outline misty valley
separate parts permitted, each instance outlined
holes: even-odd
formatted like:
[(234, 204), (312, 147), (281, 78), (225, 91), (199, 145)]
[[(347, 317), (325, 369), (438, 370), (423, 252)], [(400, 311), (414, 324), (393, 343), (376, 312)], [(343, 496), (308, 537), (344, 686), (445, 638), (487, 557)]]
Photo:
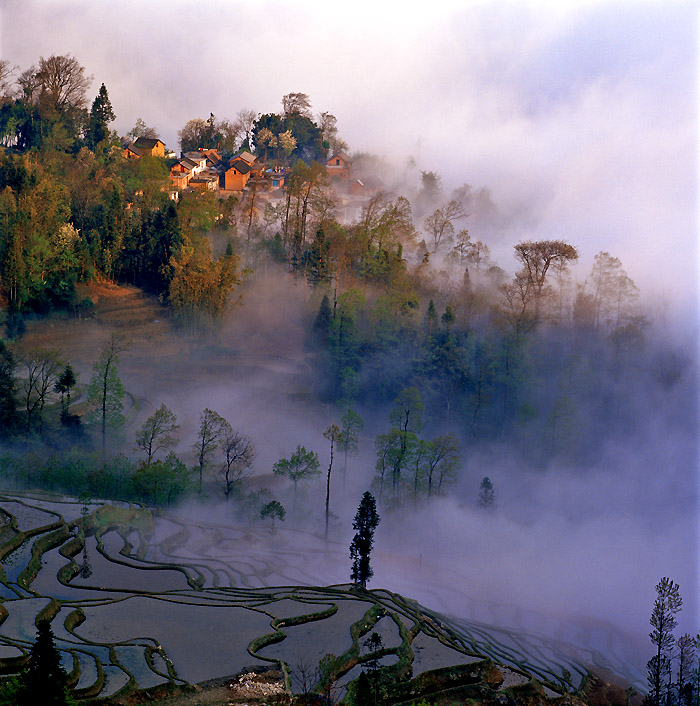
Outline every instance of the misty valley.
[(700, 652), (697, 561), (697, 384), (695, 322), (688, 322), (684, 305), (633, 279), (614, 247), (593, 252), (587, 242), (536, 236), (484, 186), (444, 184), (437, 165), (411, 159), (398, 167), (377, 155), (349, 149), (331, 113), (313, 114), (308, 94), (288, 93), (278, 114), (241, 109), (235, 118), (190, 119), (179, 133), (179, 157), (140, 118), (123, 138), (109, 127), (116, 118), (104, 82), (90, 103), (86, 71), (72, 55), (54, 55), (23, 71), (0, 59), (0, 569), (0, 704), (69, 703), (439, 705), (472, 704), (579, 706), (699, 706)]

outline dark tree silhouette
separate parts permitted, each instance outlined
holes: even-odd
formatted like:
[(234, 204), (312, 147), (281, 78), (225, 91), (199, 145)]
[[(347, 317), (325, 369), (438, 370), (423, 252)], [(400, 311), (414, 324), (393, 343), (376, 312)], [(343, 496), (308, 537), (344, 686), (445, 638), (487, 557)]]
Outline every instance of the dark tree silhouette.
[(353, 522), (353, 527), (356, 531), (350, 547), (350, 556), (353, 560), (351, 577), (355, 584), (365, 589), (367, 581), (373, 577), (373, 571), (370, 564), (370, 555), (373, 544), (374, 532), (380, 520), (376, 507), (375, 497), (367, 490), (363, 495)]
[(67, 693), (67, 675), (61, 664), (60, 653), (56, 647), (49, 620), (42, 620), (37, 623), (37, 638), (30, 651), (29, 660), (27, 667), (20, 677), (20, 686), (17, 696), (17, 706), (64, 706), (72, 702)]
[(492, 481), (487, 477), (485, 477), (481, 480), (477, 503), (478, 507), (485, 510), (494, 510), (496, 506), (495, 490)]
[(674, 615), (682, 609), (682, 601), (678, 585), (664, 576), (656, 586), (657, 598), (655, 602), (650, 620), (653, 629), (648, 635), (656, 648), (657, 652), (647, 664), (648, 680), (652, 705), (661, 706), (662, 700), (662, 689), (664, 677), (670, 672), (670, 658), (669, 654), (674, 644), (673, 629), (678, 625)]

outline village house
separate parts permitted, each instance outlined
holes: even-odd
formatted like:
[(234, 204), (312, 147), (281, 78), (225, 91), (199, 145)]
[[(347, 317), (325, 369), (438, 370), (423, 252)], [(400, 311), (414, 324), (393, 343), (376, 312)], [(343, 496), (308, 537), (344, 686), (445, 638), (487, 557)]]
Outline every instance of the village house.
[(335, 154), (327, 160), (326, 171), (331, 183), (338, 182), (345, 183), (349, 180), (352, 167), (352, 162), (348, 155), (344, 152), (340, 152)]
[(222, 188), (228, 191), (242, 191), (246, 186), (251, 175), (251, 167), (245, 159), (235, 158), (229, 162), (229, 167), (221, 176)]
[(164, 158), (165, 156), (165, 144), (160, 139), (139, 137), (136, 141), (132, 143), (131, 148), (141, 156), (149, 155), (150, 156)]
[(179, 191), (184, 189), (188, 186), (190, 178), (190, 174), (186, 172), (182, 171), (170, 171), (169, 177), (171, 185), (174, 189)]
[(209, 166), (207, 158), (201, 151), (190, 151), (183, 154), (181, 158), (187, 159), (196, 164), (198, 168), (196, 173), (199, 173)]
[(132, 147), (133, 143), (128, 143), (123, 147), (122, 154), (126, 159), (138, 159), (140, 156), (139, 152)]

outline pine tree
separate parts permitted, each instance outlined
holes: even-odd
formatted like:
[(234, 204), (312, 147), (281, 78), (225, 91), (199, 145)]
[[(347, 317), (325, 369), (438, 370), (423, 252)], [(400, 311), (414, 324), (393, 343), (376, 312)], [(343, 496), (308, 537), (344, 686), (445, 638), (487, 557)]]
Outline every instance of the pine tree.
[(375, 497), (367, 490), (363, 495), (353, 522), (353, 527), (356, 531), (350, 547), (350, 556), (353, 560), (351, 577), (355, 584), (365, 589), (367, 581), (373, 577), (373, 571), (370, 564), (370, 553), (373, 546), (374, 531), (378, 525), (380, 518), (377, 512)]
[(61, 664), (61, 656), (54, 643), (54, 639), (49, 620), (42, 620), (37, 623), (37, 638), (30, 651), (29, 662), (20, 679), (20, 687), (17, 697), (17, 706), (64, 706), (73, 702), (67, 693), (67, 675)]
[(87, 146), (94, 151), (97, 145), (109, 136), (109, 131), (108, 124), (116, 119), (105, 85), (102, 83), (97, 96), (93, 102), (89, 115), (86, 139)]
[(477, 504), (479, 508), (487, 510), (494, 510), (496, 506), (495, 491), (494, 486), (488, 477), (484, 477), (481, 481)]
[(666, 677), (670, 675), (670, 658), (669, 654), (674, 644), (673, 629), (678, 625), (674, 615), (682, 609), (682, 601), (678, 585), (668, 578), (663, 577), (656, 587), (657, 596), (650, 620), (653, 630), (649, 634), (650, 639), (658, 651), (647, 664), (648, 678), (652, 703), (656, 706), (661, 706), (662, 700), (662, 689)]
[(324, 294), (317, 315), (313, 323), (312, 332), (315, 344), (323, 346), (327, 346), (329, 340), (333, 318), (333, 313), (328, 296)]

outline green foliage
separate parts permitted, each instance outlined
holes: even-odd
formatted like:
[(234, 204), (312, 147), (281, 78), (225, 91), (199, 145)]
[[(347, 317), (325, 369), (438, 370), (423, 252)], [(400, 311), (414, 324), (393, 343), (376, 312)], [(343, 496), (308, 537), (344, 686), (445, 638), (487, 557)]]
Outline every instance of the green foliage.
[(350, 556), (353, 561), (351, 575), (353, 582), (364, 589), (367, 583), (373, 576), (373, 572), (370, 562), (370, 555), (373, 544), (374, 532), (379, 523), (380, 519), (376, 509), (376, 502), (374, 496), (367, 490), (363, 495), (353, 522), (353, 528), (356, 532), (350, 546)]
[(284, 520), (286, 512), (283, 506), (277, 500), (272, 500), (263, 506), (260, 511), (260, 518), (263, 519), (270, 517), (271, 521), (271, 526), (274, 531), (274, 524), (275, 518), (283, 522)]
[(110, 133), (108, 126), (110, 122), (114, 121), (116, 117), (109, 99), (106, 87), (103, 82), (100, 87), (98, 94), (93, 103), (89, 115), (85, 141), (88, 147), (94, 151), (99, 143), (108, 138)]
[(330, 336), (333, 317), (333, 313), (328, 296), (324, 294), (318, 312), (314, 320), (312, 328), (312, 335), (314, 343), (319, 346), (327, 346)]
[(49, 621), (41, 619), (37, 624), (37, 638), (30, 650), (28, 666), (20, 676), (17, 690), (15, 696), (17, 706), (35, 706), (39, 704), (50, 706), (65, 706), (75, 703), (68, 693), (67, 682), (67, 675), (61, 664), (60, 654), (55, 645), (54, 638)]
[(73, 370), (70, 364), (65, 366), (63, 371), (58, 377), (54, 385), (54, 391), (61, 395), (61, 406), (63, 411), (67, 413), (70, 405), (70, 397), (71, 391), (77, 384), (77, 379)]
[(140, 464), (131, 480), (137, 495), (156, 507), (164, 503), (169, 506), (181, 498), (187, 491), (191, 482), (190, 472), (187, 467), (172, 451), (164, 460)]
[(297, 488), (297, 484), (301, 481), (309, 480), (314, 477), (320, 475), (320, 466), (318, 456), (315, 451), (307, 451), (304, 446), (298, 445), (295, 451), (288, 459), (284, 458), (276, 462), (273, 466), (273, 474), (286, 477), (292, 481), (294, 488), (294, 504), (296, 507)]
[(158, 450), (171, 448), (178, 443), (177, 431), (179, 427), (176, 416), (164, 403), (146, 420), (137, 434), (136, 439), (137, 446), (147, 454), (146, 464), (150, 464)]

